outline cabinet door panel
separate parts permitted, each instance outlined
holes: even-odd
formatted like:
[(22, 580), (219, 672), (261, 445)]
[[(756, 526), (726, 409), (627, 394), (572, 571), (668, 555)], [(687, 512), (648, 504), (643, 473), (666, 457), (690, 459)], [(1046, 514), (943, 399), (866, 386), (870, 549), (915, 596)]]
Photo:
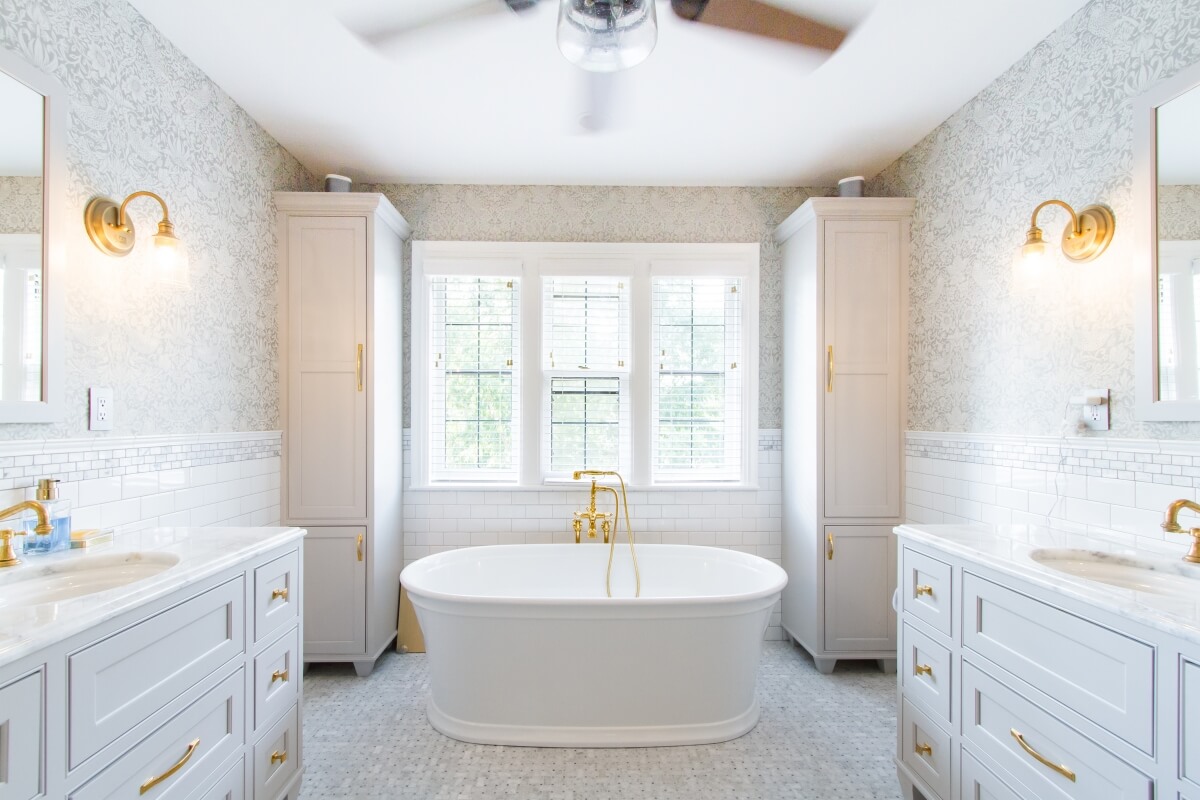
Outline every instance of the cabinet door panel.
[[(889, 526), (831, 526), (826, 528), (826, 546), (824, 600), (825, 604), (825, 648), (829, 651), (863, 651), (896, 650), (896, 617), (891, 604), (897, 574), (895, 538)], [(831, 545), (828, 536), (834, 537)]]
[(43, 699), (42, 672), (22, 678), (0, 689), (0, 797), (4, 800), (29, 800), (41, 794), (40, 788), (43, 760), (43, 747), (44, 735), (42, 713)]
[(897, 517), (901, 515), (900, 478), (900, 302), (900, 223), (896, 221), (867, 221), (841, 220), (824, 223), (825, 355), (830, 361), (825, 396), (825, 517)]
[(290, 520), (327, 519), (366, 519), (366, 358), (359, 348), (366, 345), (366, 220), (358, 217), (293, 217), (288, 222), (288, 504), (287, 515)]
[(311, 527), (305, 539), (303, 598), (304, 616), (304, 653), (348, 655), (363, 653), (366, 647), (366, 529), (359, 527)]

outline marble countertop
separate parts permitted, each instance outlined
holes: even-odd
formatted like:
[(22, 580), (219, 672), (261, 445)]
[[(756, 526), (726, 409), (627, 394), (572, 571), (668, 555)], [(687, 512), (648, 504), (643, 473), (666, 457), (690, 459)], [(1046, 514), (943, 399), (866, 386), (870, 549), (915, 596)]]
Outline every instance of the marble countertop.
[[(966, 524), (905, 524), (895, 529), (897, 534), (1037, 585), (1047, 591), (1087, 603), (1200, 645), (1200, 566), (1104, 540), (1041, 526)], [(1087, 551), (1099, 560), (1114, 563), (1131, 560), (1150, 568), (1146, 585), (1154, 588), (1154, 572), (1162, 573), (1165, 581), (1178, 581), (1180, 575), (1197, 579), (1195, 592), (1185, 593), (1174, 588), (1160, 587), (1150, 591), (1115, 586), (1065, 573), (1040, 562), (1033, 557), (1034, 552), (1041, 549)], [(1187, 548), (1180, 547), (1180, 557)]]
[[(108, 545), (44, 555), (24, 555), (18, 566), (0, 569), (0, 667), (130, 610), (304, 536), (304, 530), (293, 527), (190, 527), (150, 529), (119, 535)], [(115, 563), (136, 569), (150, 562), (177, 562), (158, 573), (118, 587), (57, 601), (33, 604), (21, 600), (19, 596), (4, 598), (6, 589), (18, 593), (27, 579), (49, 579), (59, 586), (79, 579), (71, 575), (77, 565)]]

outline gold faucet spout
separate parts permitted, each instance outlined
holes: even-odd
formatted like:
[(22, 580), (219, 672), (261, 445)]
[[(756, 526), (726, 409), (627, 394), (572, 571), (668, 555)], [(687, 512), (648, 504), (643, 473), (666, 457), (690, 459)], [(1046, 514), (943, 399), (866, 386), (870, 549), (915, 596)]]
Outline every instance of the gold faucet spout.
[(40, 535), (47, 535), (51, 533), (52, 529), (46, 509), (39, 501), (29, 500), (14, 505), (0, 511), (0, 520), (8, 519), (20, 512), (28, 510), (35, 512), (38, 522), (33, 531)]
[(1161, 526), (1165, 532), (1180, 533), (1185, 529), (1178, 523), (1178, 517), (1181, 511), (1185, 509), (1200, 513), (1200, 505), (1192, 501), (1184, 499), (1180, 499), (1171, 503), (1167, 510), (1164, 521)]

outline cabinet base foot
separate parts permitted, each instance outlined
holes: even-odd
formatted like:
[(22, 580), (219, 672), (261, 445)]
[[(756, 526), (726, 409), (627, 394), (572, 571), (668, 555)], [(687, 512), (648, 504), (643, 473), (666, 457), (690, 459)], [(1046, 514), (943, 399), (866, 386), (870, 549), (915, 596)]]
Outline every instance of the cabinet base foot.
[(814, 663), (818, 671), (822, 674), (828, 675), (832, 673), (837, 663), (837, 658), (820, 658), (814, 657)]
[(374, 658), (369, 660), (362, 660), (354, 661), (353, 664), (357, 676), (361, 678), (368, 677), (373, 671), (375, 664)]
[(893, 658), (882, 658), (876, 660), (880, 671), (886, 674), (895, 674), (897, 667), (897, 660)]

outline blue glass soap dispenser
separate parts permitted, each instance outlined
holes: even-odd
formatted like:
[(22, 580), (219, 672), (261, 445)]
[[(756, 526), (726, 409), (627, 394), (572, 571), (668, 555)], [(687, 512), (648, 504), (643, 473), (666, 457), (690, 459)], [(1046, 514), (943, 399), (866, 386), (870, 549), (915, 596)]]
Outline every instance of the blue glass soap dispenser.
[(70, 543), (71, 522), (69, 501), (58, 497), (58, 479), (44, 478), (38, 481), (36, 499), (45, 507), (53, 531), (48, 535), (38, 535), (34, 531), (37, 521), (36, 515), (29, 515), (24, 520), (24, 526), (26, 531), (24, 553), (47, 553), (67, 549)]

